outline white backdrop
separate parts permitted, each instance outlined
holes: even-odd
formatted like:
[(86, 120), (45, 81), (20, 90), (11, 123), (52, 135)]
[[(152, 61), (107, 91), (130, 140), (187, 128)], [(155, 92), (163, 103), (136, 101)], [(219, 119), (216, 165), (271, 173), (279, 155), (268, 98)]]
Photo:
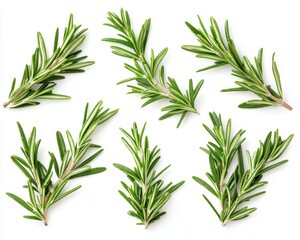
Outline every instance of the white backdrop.
[[(146, 1), (128, 0), (116, 1), (76, 0), (28, 1), (0, 0), (0, 102), (5, 102), (13, 78), (20, 80), (25, 63), (29, 62), (33, 51), (37, 44), (36, 32), (41, 31), (48, 46), (52, 47), (55, 29), (66, 25), (70, 13), (74, 14), (75, 22), (89, 28), (86, 41), (82, 47), (84, 51), (96, 64), (86, 69), (86, 73), (70, 75), (56, 87), (57, 92), (71, 95), (72, 99), (68, 101), (44, 101), (38, 107), (19, 109), (0, 109), (0, 239), (46, 240), (55, 239), (157, 239), (220, 239), (279, 239), (288, 236), (292, 239), (299, 239), (299, 184), (298, 173), (300, 168), (299, 155), (299, 75), (300, 34), (297, 1), (240, 1), (236, 0), (202, 1), (196, 0), (174, 1)], [(70, 182), (69, 187), (83, 184), (81, 189), (49, 210), (49, 226), (45, 227), (39, 222), (22, 219), (26, 211), (6, 196), (5, 192), (12, 192), (27, 198), (27, 192), (22, 187), (26, 180), (10, 159), (10, 155), (19, 154), (21, 144), (15, 121), (20, 121), (28, 133), (34, 125), (38, 130), (38, 137), (42, 139), (40, 158), (48, 161), (47, 150), (56, 151), (55, 132), (69, 130), (75, 135), (79, 132), (85, 102), (95, 103), (102, 98), (106, 107), (119, 108), (119, 114), (97, 131), (93, 139), (105, 149), (104, 153), (94, 162), (93, 166), (104, 166), (108, 168), (104, 173)], [(193, 174), (202, 177), (209, 168), (206, 154), (199, 150), (210, 138), (203, 128), (202, 123), (209, 124), (208, 111), (222, 113), (223, 119), (232, 118), (234, 130), (247, 129), (245, 147), (253, 152), (258, 145), (258, 140), (263, 139), (269, 131), (279, 128), (283, 138), (292, 133), (297, 134), (284, 157), (290, 160), (286, 165), (269, 173), (264, 178), (270, 183), (264, 188), (268, 193), (248, 204), (259, 209), (245, 220), (231, 223), (224, 229), (201, 195), (207, 191), (192, 180)], [(148, 46), (158, 51), (168, 45), (169, 52), (164, 63), (168, 74), (176, 79), (182, 88), (187, 87), (188, 79), (192, 78), (197, 81), (203, 78), (205, 82), (196, 103), (201, 115), (189, 115), (180, 128), (176, 129), (177, 118), (158, 121), (164, 102), (162, 101), (141, 109), (139, 96), (125, 94), (128, 90), (125, 85), (116, 86), (116, 82), (132, 75), (122, 67), (126, 59), (111, 54), (109, 44), (100, 40), (105, 37), (114, 37), (116, 32), (103, 25), (108, 11), (118, 12), (121, 7), (127, 9), (137, 30), (146, 18), (153, 18)], [(265, 55), (264, 64), (266, 76), (270, 83), (274, 84), (271, 72), (271, 55), (276, 50), (276, 59), (280, 71), (285, 99), (295, 108), (292, 112), (279, 108), (244, 110), (236, 107), (239, 103), (252, 98), (253, 94), (221, 93), (221, 88), (233, 86), (234, 78), (230, 76), (230, 67), (197, 74), (196, 69), (206, 66), (212, 62), (194, 58), (193, 54), (180, 49), (182, 44), (196, 44), (196, 39), (184, 24), (185, 20), (197, 25), (196, 14), (200, 14), (208, 27), (210, 16), (216, 17), (220, 25), (228, 18), (233, 37), (240, 52), (248, 56), (255, 56), (260, 47), (264, 47)], [(121, 188), (120, 180), (126, 180), (125, 175), (111, 165), (116, 162), (132, 166), (131, 156), (121, 141), (119, 126), (129, 130), (135, 120), (140, 126), (147, 120), (147, 133), (153, 146), (157, 144), (161, 149), (161, 167), (172, 163), (171, 167), (163, 177), (168, 181), (186, 180), (185, 185), (175, 193), (165, 208), (167, 214), (146, 230), (135, 224), (136, 220), (126, 214), (130, 207), (116, 191)]]

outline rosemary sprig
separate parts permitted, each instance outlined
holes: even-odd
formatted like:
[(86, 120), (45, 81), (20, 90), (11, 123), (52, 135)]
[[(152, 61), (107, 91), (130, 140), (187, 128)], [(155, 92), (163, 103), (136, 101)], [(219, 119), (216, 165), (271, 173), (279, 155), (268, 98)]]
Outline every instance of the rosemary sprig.
[(37, 34), (38, 46), (32, 56), (31, 65), (26, 65), (20, 85), (15, 90), (16, 84), (16, 79), (13, 80), (8, 100), (3, 104), (4, 108), (8, 107), (12, 108), (39, 105), (38, 99), (54, 99), (58, 100), (71, 98), (69, 96), (53, 93), (53, 90), (56, 85), (56, 80), (61, 80), (65, 78), (62, 74), (84, 72), (83, 68), (93, 64), (93, 61), (82, 61), (88, 57), (86, 56), (78, 56), (83, 51), (78, 49), (81, 44), (82, 44), (86, 37), (85, 33), (87, 29), (80, 30), (81, 25), (75, 25), (73, 22), (73, 16), (71, 13), (68, 24), (64, 31), (62, 44), (59, 47), (59, 29), (56, 30), (52, 55), (48, 57), (46, 46), (42, 34), (38, 32)]
[(129, 215), (140, 220), (139, 225), (144, 225), (146, 230), (150, 224), (151, 224), (157, 220), (166, 213), (165, 211), (161, 212), (161, 210), (170, 198), (172, 193), (185, 183), (182, 181), (174, 185), (170, 183), (164, 186), (164, 181), (159, 179), (160, 175), (166, 171), (170, 166), (170, 165), (158, 172), (155, 168), (160, 159), (159, 153), (160, 149), (156, 146), (151, 150), (149, 146), (148, 136), (144, 137), (144, 133), (146, 125), (145, 123), (140, 133), (135, 122), (130, 134), (123, 129), (121, 129), (126, 138), (122, 137), (122, 141), (131, 153), (135, 162), (135, 167), (131, 169), (120, 164), (115, 163), (114, 166), (126, 174), (130, 181), (131, 185), (121, 182), (124, 188), (128, 194), (127, 195), (120, 190), (119, 192), (132, 207), (134, 209), (128, 212)]
[(142, 107), (161, 99), (168, 99), (169, 105), (161, 109), (167, 113), (160, 117), (160, 120), (176, 115), (181, 115), (180, 119), (177, 126), (178, 128), (188, 112), (198, 113), (195, 107), (195, 100), (203, 83), (202, 79), (195, 87), (191, 78), (189, 82), (189, 88), (185, 94), (180, 90), (174, 78), (168, 77), (166, 82), (165, 77), (164, 68), (161, 63), (166, 55), (168, 50), (167, 48), (163, 49), (156, 57), (153, 50), (151, 50), (150, 59), (145, 56), (151, 20), (147, 19), (142, 26), (138, 35), (136, 35), (131, 25), (131, 21), (128, 12), (121, 9), (120, 16), (111, 12), (108, 13), (108, 17), (109, 23), (104, 24), (115, 29), (119, 32), (118, 38), (104, 38), (103, 40), (117, 45), (111, 46), (113, 53), (120, 56), (131, 59), (134, 63), (132, 65), (125, 63), (125, 68), (134, 74), (134, 76), (121, 81), (117, 84), (126, 83), (132, 81), (136, 81), (136, 85), (127, 85), (132, 90), (128, 93), (142, 94), (142, 99), (148, 99), (142, 106)]
[[(63, 192), (64, 188), (70, 179), (100, 173), (106, 170), (104, 167), (99, 167), (93, 168), (89, 165), (103, 150), (101, 146), (92, 143), (91, 136), (97, 127), (108, 120), (117, 113), (118, 110), (111, 111), (108, 109), (104, 110), (100, 100), (89, 114), (88, 103), (85, 109), (83, 123), (77, 142), (74, 142), (73, 138), (69, 131), (65, 132), (68, 140), (69, 148), (68, 150), (63, 136), (60, 131), (56, 133), (57, 143), (61, 160), (60, 165), (53, 153), (49, 151), (50, 161), (47, 168), (39, 159), (38, 153), (41, 140), (36, 140), (36, 128), (32, 129), (30, 136), (26, 138), (22, 125), (18, 123), (18, 127), (23, 145), (21, 149), (24, 156), (23, 158), (15, 155), (11, 157), (12, 160), (28, 179), (27, 183), (24, 187), (28, 189), (30, 201), (28, 202), (11, 193), (6, 194), (13, 199), (30, 212), (32, 214), (23, 218), (42, 221), (47, 226), (47, 214), (48, 210), (52, 205), (82, 187), (78, 186), (70, 190)], [(86, 154), (91, 149), (96, 149), (95, 153), (87, 157)], [(55, 181), (53, 177), (54, 171), (57, 177)]]
[[(204, 127), (214, 140), (214, 142), (208, 142), (207, 148), (200, 148), (209, 155), (210, 172), (206, 173), (209, 183), (195, 176), (192, 178), (205, 188), (217, 198), (219, 199), (221, 209), (219, 213), (217, 209), (205, 195), (202, 195), (218, 217), (224, 227), (230, 221), (243, 219), (257, 209), (243, 205), (250, 200), (265, 193), (265, 191), (256, 192), (257, 190), (269, 182), (262, 180), (263, 174), (286, 163), (288, 160), (277, 161), (289, 145), (293, 137), (293, 134), (283, 141), (277, 130), (269, 133), (263, 142), (260, 141), (258, 149), (251, 155), (249, 151), (245, 151), (249, 162), (246, 170), (244, 162), (242, 148), (244, 130), (240, 130), (232, 137), (231, 128), (231, 120), (229, 120), (224, 128), (221, 117), (214, 113), (210, 113), (210, 117), (213, 125), (211, 129), (205, 125)], [(233, 172), (230, 171), (233, 165), (235, 167)], [(238, 162), (235, 161), (236, 155)]]
[(262, 99), (249, 100), (239, 105), (242, 108), (256, 108), (272, 106), (282, 106), (288, 110), (292, 110), (292, 107), (283, 100), (283, 94), (280, 76), (275, 59), (275, 53), (273, 54), (272, 61), (272, 69), (276, 85), (277, 91), (265, 82), (263, 74), (262, 62), (263, 52), (262, 47), (259, 51), (257, 57), (254, 58), (254, 64), (251, 63), (248, 57), (244, 56), (241, 58), (230, 35), (228, 21), (225, 22), (225, 36), (224, 38), (214, 17), (210, 19), (210, 34), (206, 29), (200, 17), (198, 16), (200, 28), (196, 28), (188, 22), (185, 23), (196, 36), (200, 45), (198, 46), (187, 45), (183, 46), (183, 49), (196, 53), (196, 57), (208, 59), (215, 61), (214, 64), (208, 67), (198, 70), (199, 72), (229, 64), (233, 67), (232, 75), (239, 78), (241, 80), (235, 82), (238, 87), (221, 90), (224, 92), (239, 91), (250, 91)]

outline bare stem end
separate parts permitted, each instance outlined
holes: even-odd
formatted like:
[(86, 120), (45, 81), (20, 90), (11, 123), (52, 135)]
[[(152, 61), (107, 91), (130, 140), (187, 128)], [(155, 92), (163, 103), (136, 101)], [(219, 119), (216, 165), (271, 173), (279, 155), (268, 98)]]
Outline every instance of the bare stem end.
[(282, 102), (282, 104), (281, 105), (285, 108), (291, 111), (293, 110), (293, 107), (292, 107), (288, 104), (286, 102)]
[(6, 107), (10, 104), (7, 102), (6, 101), (3, 105), (4, 108), (8, 108)]
[(149, 225), (149, 223), (147, 221), (144, 225), (144, 229), (148, 229)]

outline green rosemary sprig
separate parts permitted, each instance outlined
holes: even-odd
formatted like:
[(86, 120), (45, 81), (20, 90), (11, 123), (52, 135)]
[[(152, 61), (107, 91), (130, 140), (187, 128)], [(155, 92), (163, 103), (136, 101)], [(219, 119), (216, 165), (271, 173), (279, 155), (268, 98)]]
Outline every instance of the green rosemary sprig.
[(82, 61), (88, 57), (86, 56), (78, 56), (83, 51), (78, 49), (81, 44), (82, 44), (86, 37), (85, 33), (87, 29), (80, 30), (81, 25), (75, 25), (73, 22), (73, 16), (71, 13), (69, 20), (68, 26), (65, 28), (62, 43), (59, 47), (59, 29), (56, 30), (52, 55), (48, 56), (45, 43), (41, 33), (37, 33), (38, 46), (32, 56), (31, 65), (26, 65), (20, 85), (16, 89), (16, 79), (13, 80), (8, 100), (3, 104), (4, 108), (8, 107), (12, 108), (39, 105), (38, 99), (54, 99), (58, 100), (71, 98), (68, 96), (54, 93), (53, 90), (56, 85), (56, 81), (66, 78), (60, 74), (84, 72), (83, 68), (93, 64), (93, 61)]
[(146, 125), (145, 123), (140, 133), (135, 122), (131, 130), (131, 134), (122, 129), (121, 130), (126, 138), (122, 137), (122, 141), (131, 153), (135, 162), (135, 167), (131, 169), (120, 164), (115, 163), (114, 166), (126, 174), (130, 181), (131, 185), (121, 182), (124, 188), (128, 194), (126, 195), (123, 191), (118, 191), (132, 207), (134, 209), (128, 212), (129, 215), (140, 220), (139, 225), (144, 225), (146, 230), (150, 224), (151, 224), (157, 220), (166, 213), (165, 211), (161, 212), (161, 210), (170, 198), (172, 193), (185, 183), (182, 181), (174, 185), (170, 183), (164, 186), (164, 181), (159, 179), (160, 175), (166, 171), (170, 166), (170, 165), (158, 172), (155, 168), (160, 159), (159, 153), (160, 149), (156, 146), (151, 150), (149, 146), (148, 136), (144, 137), (144, 133)]
[[(269, 182), (262, 180), (263, 174), (286, 163), (288, 160), (277, 161), (289, 145), (293, 137), (293, 134), (283, 141), (277, 130), (269, 133), (263, 142), (261, 140), (257, 150), (251, 155), (248, 150), (246, 153), (248, 160), (248, 168), (245, 168), (242, 149), (242, 144), (245, 138), (243, 138), (244, 130), (239, 130), (233, 137), (231, 131), (231, 120), (229, 120), (224, 128), (221, 116), (214, 113), (210, 113), (210, 117), (213, 125), (211, 129), (205, 125), (204, 127), (214, 140), (214, 142), (208, 142), (207, 148), (200, 148), (209, 155), (210, 172), (206, 173), (209, 183), (195, 176), (192, 178), (205, 188), (217, 198), (219, 199), (221, 209), (219, 213), (217, 209), (205, 195), (202, 195), (218, 217), (224, 227), (230, 221), (243, 219), (257, 209), (243, 205), (250, 200), (265, 193), (265, 191), (256, 191)], [(234, 166), (234, 171), (229, 170)]]
[(147, 19), (142, 26), (138, 35), (136, 35), (131, 25), (131, 21), (128, 12), (121, 9), (120, 16), (111, 12), (108, 13), (108, 17), (109, 23), (104, 24), (115, 29), (119, 32), (118, 38), (104, 38), (103, 40), (117, 45), (111, 46), (113, 53), (120, 56), (131, 59), (134, 63), (132, 65), (125, 63), (125, 68), (135, 75), (120, 82), (117, 84), (126, 83), (132, 81), (136, 81), (136, 85), (127, 85), (132, 90), (128, 93), (142, 94), (142, 99), (148, 99), (142, 106), (142, 107), (161, 99), (167, 99), (170, 104), (161, 110), (167, 112), (159, 118), (161, 120), (176, 115), (181, 115), (180, 119), (177, 126), (178, 128), (188, 112), (198, 113), (195, 107), (195, 100), (203, 83), (203, 79), (198, 83), (195, 88), (192, 80), (189, 81), (189, 88), (185, 94), (180, 90), (174, 78), (168, 77), (166, 82), (165, 77), (164, 68), (161, 64), (168, 50), (167, 48), (163, 49), (156, 57), (152, 49), (149, 60), (145, 55), (150, 27), (151, 20)]
[(224, 92), (239, 91), (250, 91), (262, 99), (249, 100), (239, 105), (242, 108), (256, 108), (272, 106), (282, 106), (289, 110), (293, 108), (283, 100), (283, 94), (280, 76), (275, 59), (275, 54), (273, 54), (272, 61), (272, 69), (277, 89), (277, 91), (265, 82), (263, 74), (262, 62), (263, 52), (262, 48), (258, 51), (258, 56), (254, 58), (254, 64), (251, 63), (248, 57), (244, 56), (241, 58), (230, 35), (228, 21), (225, 22), (225, 36), (224, 38), (215, 19), (211, 17), (210, 34), (206, 29), (200, 17), (198, 16), (200, 28), (196, 28), (188, 22), (186, 24), (189, 28), (196, 36), (200, 45), (198, 46), (187, 45), (183, 46), (183, 49), (196, 53), (196, 57), (208, 59), (215, 61), (214, 64), (208, 67), (198, 70), (199, 72), (229, 64), (233, 67), (232, 75), (239, 78), (241, 80), (235, 82), (238, 87), (221, 90)]
[[(106, 170), (104, 167), (99, 167), (93, 168), (89, 165), (103, 150), (101, 146), (92, 143), (91, 136), (97, 127), (108, 120), (117, 113), (118, 110), (111, 111), (108, 109), (104, 110), (100, 100), (89, 114), (88, 103), (85, 109), (83, 123), (77, 142), (74, 142), (73, 138), (69, 131), (66, 132), (69, 147), (67, 148), (63, 135), (59, 132), (56, 133), (57, 142), (60, 158), (60, 163), (52, 152), (49, 152), (50, 158), (49, 166), (45, 166), (39, 159), (38, 153), (41, 140), (36, 140), (36, 128), (32, 129), (30, 136), (26, 138), (22, 125), (18, 123), (18, 127), (23, 145), (21, 149), (24, 156), (23, 158), (15, 155), (11, 157), (12, 160), (28, 179), (27, 183), (24, 187), (28, 189), (30, 201), (28, 202), (11, 193), (6, 194), (13, 199), (30, 212), (32, 214), (24, 217), (24, 218), (42, 221), (47, 226), (47, 214), (48, 210), (52, 205), (82, 187), (78, 186), (65, 192), (64, 188), (70, 179), (100, 173)], [(95, 153), (87, 157), (87, 152), (91, 149), (96, 149)], [(55, 171), (57, 177), (55, 181), (53, 176)]]

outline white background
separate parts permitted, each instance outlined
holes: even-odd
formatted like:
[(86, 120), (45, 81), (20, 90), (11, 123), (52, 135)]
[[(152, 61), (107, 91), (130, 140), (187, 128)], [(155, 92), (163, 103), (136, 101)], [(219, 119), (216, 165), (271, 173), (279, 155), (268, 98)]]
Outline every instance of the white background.
[[(56, 87), (57, 92), (71, 95), (72, 99), (68, 101), (44, 101), (38, 107), (19, 109), (0, 109), (0, 239), (46, 240), (55, 239), (157, 239), (233, 239), (282, 239), (289, 235), (289, 239), (299, 239), (299, 153), (299, 69), (300, 39), (298, 1), (287, 0), (283, 1), (237, 1), (232, 0), (206, 1), (193, 0), (177, 1), (148, 1), (126, 0), (122, 1), (62, 0), (43, 1), (39, 0), (0, 0), (0, 102), (5, 102), (13, 78), (20, 80), (24, 66), (28, 62), (36, 45), (36, 32), (41, 31), (48, 47), (52, 48), (55, 27), (65, 27), (70, 13), (74, 13), (75, 22), (89, 28), (83, 50), (96, 64), (86, 69), (86, 73), (70, 75)], [(265, 180), (270, 182), (264, 189), (268, 193), (250, 202), (249, 206), (258, 207), (257, 211), (245, 220), (230, 223), (224, 229), (201, 195), (207, 191), (190, 179), (194, 175), (202, 177), (209, 168), (206, 155), (198, 149), (211, 139), (202, 127), (202, 123), (209, 124), (208, 111), (215, 111), (222, 114), (224, 120), (232, 118), (234, 131), (242, 128), (247, 130), (245, 147), (253, 152), (269, 131), (279, 128), (284, 139), (291, 133), (297, 134), (283, 158), (291, 160), (284, 166), (265, 175)], [(84, 185), (81, 189), (49, 210), (49, 226), (45, 227), (39, 222), (22, 219), (27, 211), (5, 196), (8, 191), (27, 198), (27, 192), (22, 187), (26, 179), (9, 158), (13, 154), (19, 154), (21, 144), (15, 121), (20, 121), (28, 134), (34, 125), (38, 130), (38, 137), (42, 139), (40, 158), (48, 162), (47, 150), (57, 152), (54, 132), (69, 130), (76, 136), (79, 131), (85, 102), (95, 103), (102, 98), (106, 107), (121, 109), (117, 115), (94, 134), (94, 142), (102, 145), (106, 151), (92, 164), (96, 166), (104, 166), (109, 169), (101, 174), (72, 181), (68, 186)], [(168, 75), (175, 77), (182, 88), (186, 88), (189, 77), (197, 81), (203, 78), (205, 82), (196, 103), (201, 116), (190, 114), (180, 128), (176, 129), (177, 117), (158, 122), (164, 100), (141, 109), (142, 103), (137, 95), (127, 95), (128, 88), (124, 85), (116, 87), (116, 82), (132, 75), (122, 67), (127, 60), (111, 54), (109, 44), (101, 41), (102, 37), (114, 37), (116, 32), (103, 25), (108, 11), (119, 12), (121, 6), (130, 12), (134, 26), (137, 31), (146, 18), (153, 18), (148, 46), (158, 51), (168, 45), (169, 52), (164, 62)], [(208, 27), (210, 16), (214, 16), (222, 27), (225, 19), (229, 19), (232, 35), (240, 52), (252, 58), (261, 46), (265, 48), (264, 68), (267, 81), (274, 85), (271, 69), (271, 55), (275, 50), (286, 100), (295, 108), (292, 112), (279, 107), (251, 110), (237, 109), (239, 103), (256, 97), (251, 94), (221, 93), (220, 89), (233, 86), (234, 78), (230, 76), (230, 68), (226, 67), (203, 73), (196, 73), (197, 69), (206, 66), (212, 62), (194, 58), (193, 54), (180, 49), (182, 44), (197, 44), (196, 40), (183, 22), (188, 21), (196, 25), (198, 13)], [(126, 214), (130, 207), (116, 191), (121, 188), (120, 180), (126, 180), (125, 175), (111, 165), (116, 162), (131, 166), (132, 158), (120, 139), (119, 126), (129, 130), (135, 120), (141, 126), (147, 120), (147, 133), (153, 146), (157, 144), (161, 149), (160, 168), (171, 163), (171, 167), (163, 177), (168, 181), (186, 180), (185, 185), (175, 193), (164, 209), (168, 213), (147, 230), (135, 225), (136, 220)]]

